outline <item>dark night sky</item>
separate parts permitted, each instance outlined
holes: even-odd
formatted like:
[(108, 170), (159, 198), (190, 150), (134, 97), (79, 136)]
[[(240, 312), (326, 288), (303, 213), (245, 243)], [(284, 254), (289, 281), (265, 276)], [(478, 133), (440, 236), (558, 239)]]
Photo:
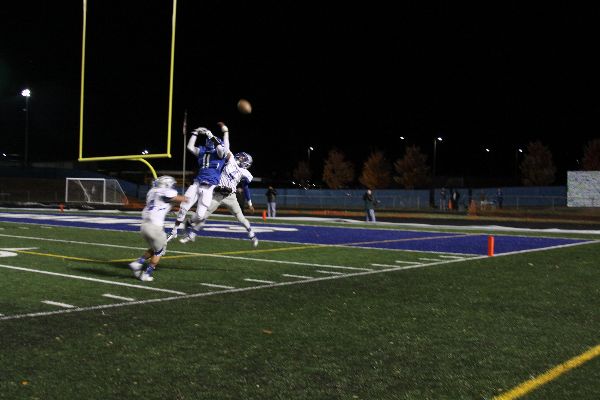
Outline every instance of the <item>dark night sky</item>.
[[(514, 172), (516, 148), (539, 139), (551, 149), (562, 180), (567, 169), (577, 169), (586, 142), (597, 137), (600, 112), (597, 42), (600, 35), (598, 8), (577, 6), (527, 5), (516, 2), (470, 5), (445, 2), (334, 4), (271, 1), (241, 2), (178, 0), (174, 87), (172, 159), (151, 161), (156, 169), (180, 169), (182, 161), (182, 119), (187, 109), (189, 127), (205, 126), (216, 131), (216, 121), (223, 120), (230, 126), (233, 151), (249, 151), (255, 158), (254, 175), (279, 180), (289, 177), (297, 162), (307, 158), (309, 145), (314, 147), (310, 163), (318, 172), (329, 149), (337, 146), (359, 167), (373, 149), (383, 150), (391, 162), (402, 156), (405, 144), (398, 137), (402, 135), (432, 157), (434, 136), (444, 136), (444, 142), (438, 145), (437, 173), (441, 175), (511, 176)], [(164, 152), (166, 131), (171, 5), (156, 6), (144, 1), (89, 0), (87, 47), (85, 129), (89, 139), (84, 146), (85, 156), (137, 154), (146, 147), (153, 152)], [(30, 161), (76, 160), (78, 146), (82, 3), (78, 0), (57, 1), (20, 1), (2, 14), (0, 54), (0, 150), (14, 154), (23, 152), (24, 100), (18, 93), (30, 86)], [(238, 98), (249, 98), (254, 108), (252, 115), (241, 115), (234, 109)], [(188, 169), (196, 168), (188, 156)]]

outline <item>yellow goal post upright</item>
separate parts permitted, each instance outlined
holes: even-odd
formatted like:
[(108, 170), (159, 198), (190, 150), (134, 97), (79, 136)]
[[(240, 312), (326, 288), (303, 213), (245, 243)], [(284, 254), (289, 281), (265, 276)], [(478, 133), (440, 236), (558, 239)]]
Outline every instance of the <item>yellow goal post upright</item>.
[(89, 157), (83, 157), (83, 145), (84, 97), (86, 41), (87, 19), (87, 8), (88, 0), (83, 0), (83, 17), (82, 40), (81, 77), (80, 108), (79, 141), (79, 153), (78, 162), (102, 161), (125, 160), (139, 161), (144, 163), (150, 170), (154, 178), (158, 178), (156, 172), (147, 159), (166, 158), (171, 158), (171, 134), (172, 116), (173, 94), (174, 59), (176, 22), (177, 0), (173, 0), (170, 62), (168, 114), (167, 139), (167, 144), (165, 153), (160, 154), (132, 155)]

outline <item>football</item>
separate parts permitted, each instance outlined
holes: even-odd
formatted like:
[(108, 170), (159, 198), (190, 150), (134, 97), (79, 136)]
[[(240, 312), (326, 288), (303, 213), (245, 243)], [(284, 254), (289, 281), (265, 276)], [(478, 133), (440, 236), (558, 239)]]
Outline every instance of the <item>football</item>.
[(240, 113), (245, 114), (250, 114), (252, 111), (252, 107), (249, 101), (245, 99), (240, 99), (237, 104), (237, 107)]

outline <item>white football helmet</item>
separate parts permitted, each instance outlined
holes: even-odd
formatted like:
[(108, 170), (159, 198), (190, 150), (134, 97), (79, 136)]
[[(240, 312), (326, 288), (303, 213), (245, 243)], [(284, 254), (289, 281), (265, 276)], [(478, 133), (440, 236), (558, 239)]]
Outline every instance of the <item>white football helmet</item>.
[(173, 188), (176, 183), (176, 181), (173, 177), (165, 175), (160, 177), (156, 179), (155, 183), (155, 187), (164, 188)]
[(253, 162), (253, 159), (251, 155), (245, 152), (240, 152), (234, 155), (235, 159), (239, 167), (247, 169), (249, 169)]

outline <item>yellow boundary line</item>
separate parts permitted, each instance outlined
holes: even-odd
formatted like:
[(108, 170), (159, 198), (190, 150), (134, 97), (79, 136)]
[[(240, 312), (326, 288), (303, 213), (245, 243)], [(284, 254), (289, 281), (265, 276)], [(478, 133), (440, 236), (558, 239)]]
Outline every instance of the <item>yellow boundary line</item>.
[(493, 398), (493, 400), (510, 400), (519, 398), (547, 383), (557, 378), (563, 374), (587, 362), (600, 355), (600, 345), (597, 345), (585, 352), (559, 365), (536, 377), (524, 382), (507, 392), (503, 394)]

